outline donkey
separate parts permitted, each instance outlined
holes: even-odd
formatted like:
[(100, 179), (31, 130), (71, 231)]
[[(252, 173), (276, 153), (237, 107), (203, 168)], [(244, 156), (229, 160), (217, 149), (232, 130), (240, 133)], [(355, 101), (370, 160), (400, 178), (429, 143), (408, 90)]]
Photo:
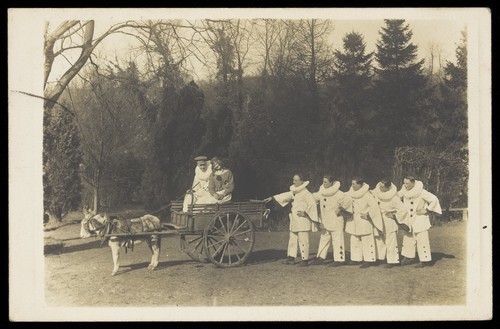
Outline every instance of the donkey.
[(107, 215), (95, 214), (91, 212), (86, 214), (81, 223), (80, 237), (84, 239), (93, 236), (102, 237), (101, 245), (107, 241), (111, 249), (114, 266), (111, 275), (116, 275), (119, 268), (119, 253), (121, 247), (132, 248), (135, 243), (139, 244), (142, 241), (146, 241), (149, 248), (152, 254), (152, 259), (147, 269), (154, 270), (158, 267), (159, 256), (161, 247), (161, 235), (142, 235), (134, 238), (119, 236), (113, 236), (113, 234), (128, 234), (132, 235), (138, 233), (161, 231), (161, 224), (159, 218), (155, 216), (147, 214), (138, 218), (130, 219), (110, 219)]

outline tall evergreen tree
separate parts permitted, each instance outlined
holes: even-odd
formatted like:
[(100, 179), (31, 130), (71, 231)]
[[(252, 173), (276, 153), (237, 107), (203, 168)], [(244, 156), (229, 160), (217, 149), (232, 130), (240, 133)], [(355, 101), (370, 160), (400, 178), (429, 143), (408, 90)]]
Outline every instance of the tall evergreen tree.
[(338, 168), (337, 175), (344, 177), (346, 181), (355, 173), (365, 172), (359, 167), (366, 162), (358, 161), (362, 158), (366, 160), (367, 156), (364, 152), (371, 138), (367, 138), (372, 131), (370, 119), (373, 115), (370, 98), (372, 74), (372, 68), (371, 64), (373, 53), (366, 53), (366, 46), (362, 34), (353, 31), (343, 36), (343, 49), (334, 51), (334, 67), (335, 75), (333, 80), (328, 83), (328, 90), (326, 120), (327, 124), (323, 130), (325, 134), (325, 147), (326, 151), (325, 168), (333, 167)]
[(364, 42), (363, 35), (354, 31), (349, 33), (348, 33), (342, 38), (343, 42), (343, 51), (338, 50), (334, 51), (335, 59), (334, 63), (336, 78), (339, 82), (339, 86), (344, 87), (347, 89), (353, 89), (352, 91), (356, 92), (359, 88), (364, 89), (369, 86), (371, 78), (372, 65), (371, 67), (373, 53), (366, 54), (366, 43)]
[(82, 160), (82, 156), (80, 150), (80, 139), (72, 115), (68, 111), (57, 108), (44, 111), (43, 163), (44, 211), (49, 214), (50, 222), (60, 222), (64, 216), (69, 211), (74, 210), (81, 204), (81, 193), (82, 189), (79, 174), (79, 166)]
[(379, 119), (377, 123), (381, 128), (385, 128), (385, 131), (381, 130), (381, 142), (390, 147), (405, 145), (412, 145), (415, 141), (414, 123), (420, 111), (419, 103), (422, 98), (422, 89), (425, 85), (425, 78), (423, 74), (423, 68), (424, 60), (417, 61), (417, 46), (411, 43), (412, 32), (408, 24), (402, 19), (385, 19), (385, 25), (379, 33), (380, 37), (376, 45), (377, 49), (375, 56), (379, 67), (374, 67), (377, 77), (375, 86), (378, 102)]
[(204, 101), (204, 94), (192, 80), (178, 91), (171, 87), (165, 88), (163, 102), (158, 121), (153, 127), (153, 139), (149, 158), (146, 164), (143, 180), (144, 200), (146, 207), (153, 209), (166, 204), (171, 200), (180, 196), (189, 186), (192, 176), (193, 159), (200, 145), (202, 136), (205, 130), (204, 123), (200, 116)]
[(443, 194), (445, 207), (449, 205), (463, 207), (467, 207), (468, 181), (468, 116), (467, 112), (468, 108), (467, 97), (467, 35), (466, 30), (463, 30), (460, 42), (456, 49), (456, 65), (450, 62), (448, 62), (445, 68), (445, 83), (442, 89), (443, 101), (441, 106), (440, 117), (441, 121), (440, 141), (446, 154), (450, 160), (450, 168), (442, 178), (443, 184), (446, 184), (446, 189), (443, 188)]
[(461, 33), (461, 39), (459, 44), (456, 49), (455, 55), (457, 64), (452, 64), (454, 63), (448, 61), (445, 68), (446, 80), (448, 86), (454, 89), (457, 89), (466, 94), (467, 84), (467, 33), (465, 28)]

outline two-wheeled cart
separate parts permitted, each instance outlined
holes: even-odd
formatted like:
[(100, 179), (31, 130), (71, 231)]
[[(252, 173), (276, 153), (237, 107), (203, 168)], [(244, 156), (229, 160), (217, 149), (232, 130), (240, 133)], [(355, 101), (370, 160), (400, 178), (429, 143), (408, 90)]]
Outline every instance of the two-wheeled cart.
[(201, 262), (208, 261), (219, 267), (233, 267), (243, 264), (251, 253), (255, 243), (255, 229), (261, 227), (269, 212), (264, 201), (255, 200), (238, 202), (230, 202), (219, 204), (198, 204), (190, 205), (188, 212), (182, 212), (182, 201), (173, 201), (170, 206), (170, 220), (162, 223), (163, 227), (180, 235), (180, 249), (194, 260)]

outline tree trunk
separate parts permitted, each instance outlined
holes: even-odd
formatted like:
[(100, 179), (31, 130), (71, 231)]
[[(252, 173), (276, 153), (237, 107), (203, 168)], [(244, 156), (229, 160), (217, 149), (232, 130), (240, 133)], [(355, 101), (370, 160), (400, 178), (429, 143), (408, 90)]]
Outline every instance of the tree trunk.
[[(44, 103), (44, 108), (48, 110), (52, 109), (62, 93), (73, 77), (77, 75), (80, 70), (85, 64), (92, 53), (97, 43), (92, 45), (92, 40), (94, 32), (94, 21), (89, 21), (84, 28), (84, 37), (80, 55), (76, 62), (66, 71), (55, 86), (49, 90), (45, 89), (44, 95), (46, 99)], [(51, 69), (51, 63), (53, 60), (51, 53), (52, 50), (47, 49), (54, 46), (49, 42), (49, 43), (45, 45), (45, 54), (46, 58), (45, 69), (45, 79), (47, 79)], [(76, 21), (70, 21), (67, 28), (74, 26)]]
[(99, 187), (98, 185), (94, 187), (93, 188), (93, 205), (94, 213), (96, 214), (98, 213), (100, 209), (99, 208), (100, 203), (99, 200), (100, 195), (99, 194)]

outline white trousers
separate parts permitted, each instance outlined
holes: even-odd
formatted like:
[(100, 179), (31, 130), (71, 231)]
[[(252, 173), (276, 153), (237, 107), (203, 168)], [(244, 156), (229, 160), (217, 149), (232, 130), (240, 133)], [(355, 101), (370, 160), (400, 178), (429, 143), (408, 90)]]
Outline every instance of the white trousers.
[(414, 258), (417, 249), (419, 260), (422, 262), (427, 262), (432, 260), (431, 251), (428, 230), (422, 232), (416, 233), (413, 232), (409, 233), (405, 233), (403, 237), (403, 243), (402, 250), (401, 254), (405, 257), (410, 258)]
[[(183, 212), (188, 212), (188, 206), (192, 204), (193, 203), (194, 205), (193, 198), (193, 194), (189, 193), (186, 193), (184, 198), (183, 205)], [(196, 201), (196, 196), (195, 199)]]
[(384, 260), (386, 256), (387, 248), (384, 237), (379, 235), (374, 237), (375, 241), (376, 249), (376, 259), (379, 260)]
[(328, 251), (331, 245), (333, 245), (333, 255), (334, 261), (339, 262), (345, 262), (345, 254), (344, 231), (333, 231), (323, 230), (320, 237), (319, 245), (317, 255), (318, 258), (326, 259)]
[(387, 233), (385, 237), (385, 245), (386, 251), (387, 263), (392, 264), (398, 264), (399, 262), (399, 254), (397, 238), (397, 231)]
[(351, 235), (350, 239), (350, 243), (351, 261), (356, 261), (375, 262), (376, 258), (375, 240), (373, 233), (372, 234), (362, 235)]
[(290, 232), (287, 256), (295, 258), (297, 257), (298, 247), (300, 247), (300, 251), (302, 260), (306, 260), (309, 259), (309, 231), (303, 232)]

